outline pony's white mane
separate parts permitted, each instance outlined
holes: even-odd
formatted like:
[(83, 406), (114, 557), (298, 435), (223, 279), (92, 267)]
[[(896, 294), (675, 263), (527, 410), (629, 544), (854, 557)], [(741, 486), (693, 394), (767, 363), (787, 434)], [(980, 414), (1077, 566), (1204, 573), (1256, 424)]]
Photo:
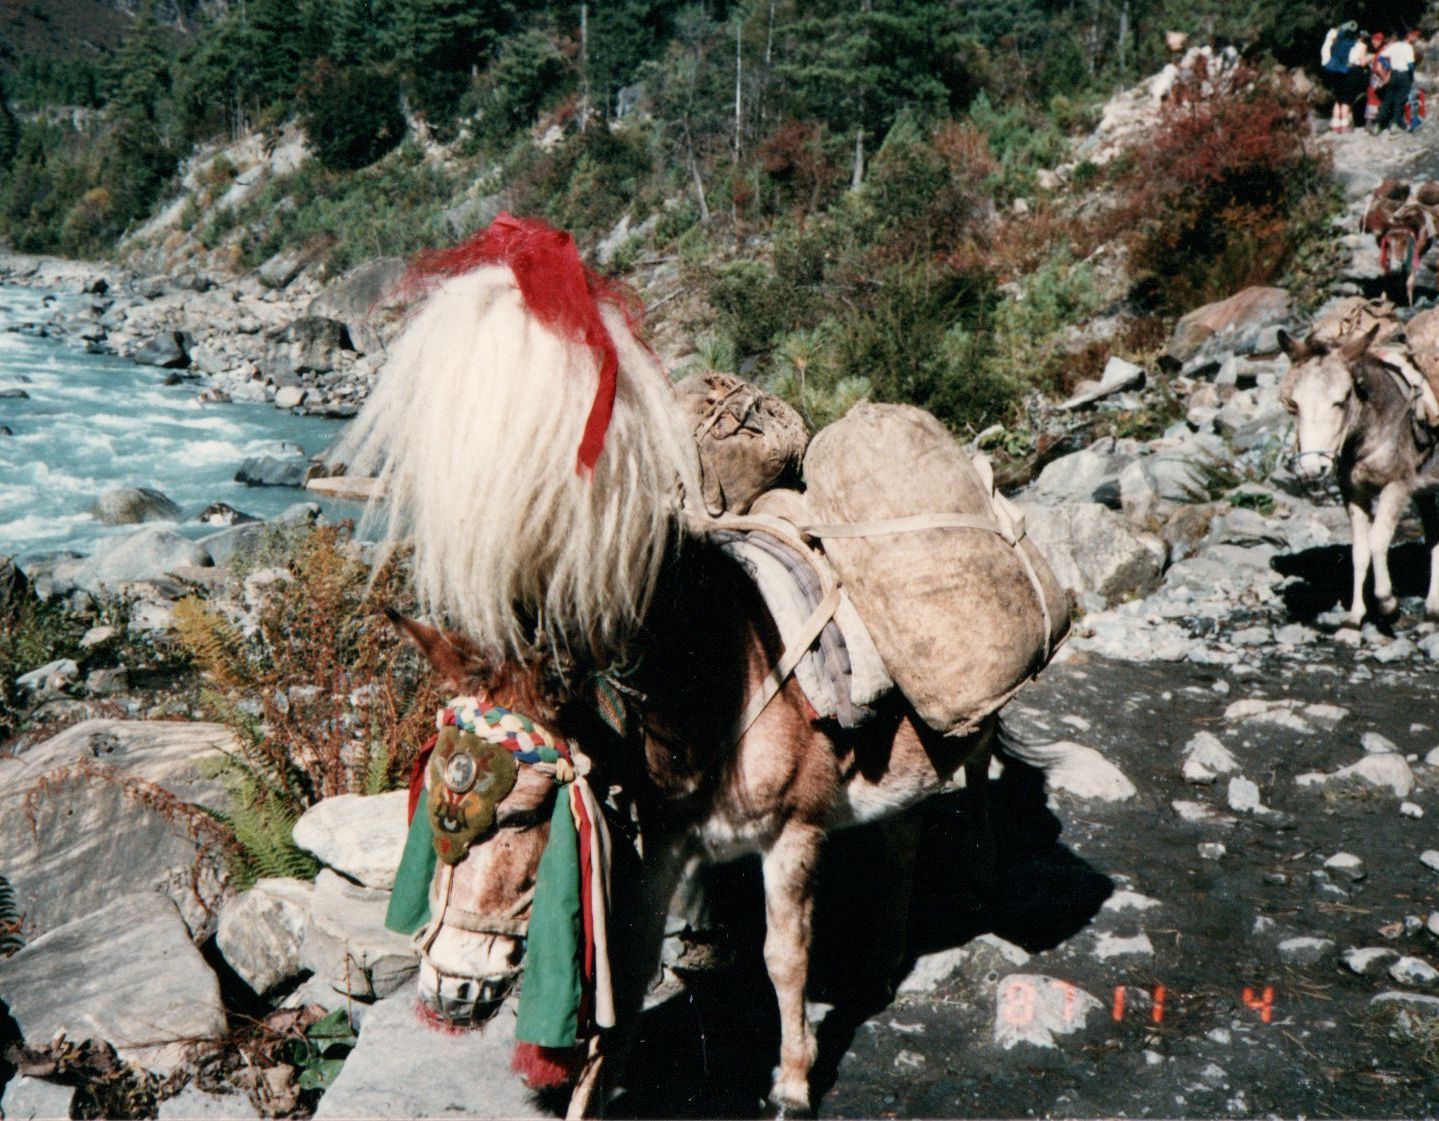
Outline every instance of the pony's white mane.
[(576, 474), (576, 454), (600, 377), (594, 353), (545, 327), (530, 313), (508, 266), (487, 266), (440, 283), (392, 346), (375, 389), (335, 453), (353, 472), (378, 474), (382, 490), (365, 517), (374, 525), (382, 503), (386, 517), (385, 552), (412, 541), (417, 590), (423, 609), (448, 622), (495, 655), (521, 657), (573, 646), (605, 662), (621, 656), (649, 600), (684, 495), (698, 495), (694, 443), (678, 412), (669, 383), (654, 356), (636, 340), (618, 309), (602, 304), (601, 313), (619, 355), (618, 381), (612, 420), (592, 478)]

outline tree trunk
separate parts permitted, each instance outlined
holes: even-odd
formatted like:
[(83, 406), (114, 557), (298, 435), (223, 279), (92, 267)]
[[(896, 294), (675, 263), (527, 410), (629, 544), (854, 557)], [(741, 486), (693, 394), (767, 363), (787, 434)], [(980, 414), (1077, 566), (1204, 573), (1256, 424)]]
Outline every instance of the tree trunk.
[(580, 132), (586, 131), (590, 110), (590, 102), (591, 96), (588, 67), (588, 20), (586, 0), (582, 0), (580, 7), (580, 57), (581, 79)]
[(735, 38), (736, 42), (735, 55), (734, 120), (734, 130), (733, 153), (735, 163), (738, 164), (741, 155), (742, 141), (742, 33), (743, 20), (738, 12), (735, 18)]
[(864, 175), (864, 130), (862, 125), (857, 127), (856, 134), (851, 186), (851, 190), (856, 191), (862, 186)]

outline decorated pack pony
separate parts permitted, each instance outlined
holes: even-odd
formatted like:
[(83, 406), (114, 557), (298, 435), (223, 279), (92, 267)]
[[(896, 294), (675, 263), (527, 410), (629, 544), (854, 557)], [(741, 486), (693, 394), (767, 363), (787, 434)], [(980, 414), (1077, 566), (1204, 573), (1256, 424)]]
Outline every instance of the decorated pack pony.
[(656, 973), (668, 904), (689, 862), (761, 855), (767, 926), (764, 956), (780, 1007), (780, 1060), (770, 1097), (780, 1109), (808, 1110), (816, 1041), (804, 1011), (815, 869), (826, 830), (885, 817), (943, 790), (982, 791), (997, 720), (989, 716), (961, 735), (929, 729), (897, 694), (885, 700), (881, 718), (851, 730), (819, 719), (792, 675), (778, 628), (746, 570), (687, 513), (700, 494), (694, 442), (656, 359), (635, 337), (635, 305), (583, 267), (568, 234), (506, 216), (461, 248), (421, 259), (414, 282), (427, 298), (394, 346), (378, 385), (338, 453), (355, 470), (379, 473), (388, 546), (410, 543), (421, 605), (444, 626), (399, 621), (454, 690), (412, 788), (412, 828), (389, 916), (396, 928), (418, 931), (421, 1002), (447, 1021), (484, 1022), (513, 988), (523, 968), (515, 1062), (534, 1085), (572, 1082), (571, 1115), (596, 1113), (618, 1081), (647, 987)]

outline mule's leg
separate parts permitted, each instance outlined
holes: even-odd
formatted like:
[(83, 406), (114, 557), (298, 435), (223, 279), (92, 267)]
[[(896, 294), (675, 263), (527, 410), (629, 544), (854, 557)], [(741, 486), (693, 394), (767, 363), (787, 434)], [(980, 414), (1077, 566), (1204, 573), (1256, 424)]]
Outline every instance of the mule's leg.
[(1393, 592), (1388, 563), (1388, 550), (1400, 519), (1408, 503), (1410, 495), (1409, 489), (1402, 484), (1392, 483), (1382, 489), (1377, 499), (1369, 535), (1369, 547), (1374, 574), (1374, 593), (1377, 607), (1382, 617), (1389, 617), (1397, 612), (1398, 604)]
[(1368, 511), (1357, 502), (1349, 501), (1348, 508), (1351, 524), (1352, 544), (1351, 548), (1353, 577), (1352, 594), (1348, 617), (1351, 623), (1358, 625), (1362, 623), (1365, 615), (1364, 586), (1370, 565), (1370, 535), (1371, 521)]
[(1429, 492), (1416, 497), (1429, 555), (1430, 570), (1425, 606), (1426, 613), (1430, 615), (1439, 615), (1439, 493)]
[(814, 880), (824, 830), (811, 824), (792, 822), (786, 825), (762, 859), (767, 925), (764, 952), (766, 966), (778, 1000), (781, 1031), (780, 1062), (770, 1099), (780, 1110), (810, 1111), (809, 1075), (816, 1055), (816, 1042), (806, 1017), (805, 994), (810, 951)]

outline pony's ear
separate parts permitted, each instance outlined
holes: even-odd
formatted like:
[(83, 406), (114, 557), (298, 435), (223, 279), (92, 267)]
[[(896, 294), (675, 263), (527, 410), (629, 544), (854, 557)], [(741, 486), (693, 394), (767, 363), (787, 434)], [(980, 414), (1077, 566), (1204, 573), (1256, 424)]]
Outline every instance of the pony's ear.
[(462, 636), (436, 628), (407, 617), (388, 606), (385, 610), (386, 618), (413, 643), (441, 677), (460, 690), (472, 687), (477, 679), (483, 679), (492, 668), (475, 645)]
[(1291, 365), (1297, 365), (1315, 356), (1321, 350), (1313, 341), (1312, 335), (1302, 340), (1296, 340), (1285, 331), (1280, 328), (1277, 338), (1282, 351), (1290, 359)]
[(1340, 355), (1347, 362), (1352, 362), (1356, 360), (1368, 351), (1379, 331), (1381, 325), (1376, 323), (1366, 332), (1344, 343), (1340, 349)]

